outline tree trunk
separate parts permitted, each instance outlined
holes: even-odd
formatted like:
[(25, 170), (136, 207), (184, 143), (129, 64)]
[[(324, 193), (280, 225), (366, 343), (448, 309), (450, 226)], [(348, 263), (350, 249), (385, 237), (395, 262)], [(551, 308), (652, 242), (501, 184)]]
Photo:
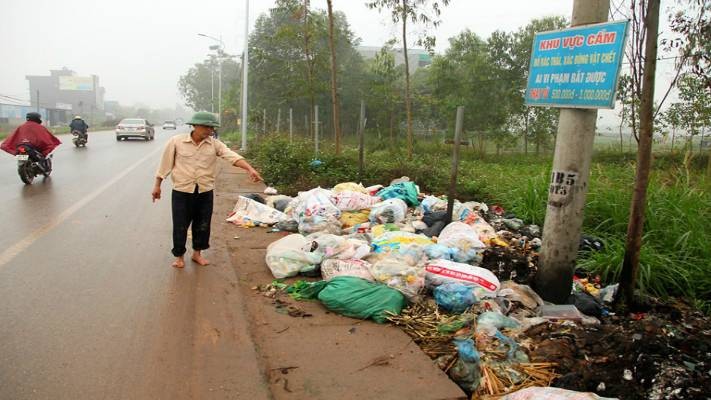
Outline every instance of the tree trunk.
[(484, 156), (485, 152), (485, 146), (484, 135), (484, 131), (480, 131), (479, 136), (479, 150), (480, 156)]
[(674, 150), (675, 136), (676, 126), (672, 126), (672, 134), (671, 149), (672, 154)]
[(620, 291), (617, 301), (623, 305), (632, 305), (634, 301), (633, 295), (639, 270), (640, 253), (648, 184), (650, 174), (654, 107), (653, 103), (656, 66), (660, 0), (649, 0), (645, 23), (647, 34), (645, 46), (644, 69), (642, 92), (640, 107), (640, 131), (637, 158), (636, 176), (628, 226), (625, 252), (620, 279)]
[(702, 126), (701, 131), (701, 136), (700, 140), (699, 153), (701, 154), (703, 151), (703, 146), (705, 134), (705, 126)]
[(536, 156), (538, 157), (540, 154), (540, 141), (541, 143), (540, 133), (537, 133), (536, 136), (535, 140), (536, 144)]
[(310, 50), (310, 40), (309, 17), (310, 0), (304, 0), (304, 50), (307, 67), (306, 70), (307, 74), (308, 90), (310, 100), (309, 117), (309, 124), (308, 129), (309, 137), (314, 138), (314, 129), (312, 121), (314, 121), (313, 114), (315, 107), (315, 96), (313, 88), (313, 62)]
[(341, 152), (341, 142), (340, 144), (341, 135), (339, 115), (339, 102), (337, 90), (337, 75), (336, 50), (334, 44), (334, 27), (332, 5), (332, 0), (327, 0), (328, 15), (329, 21), (329, 45), (331, 53), (331, 89), (333, 113), (333, 124), (335, 139), (336, 154), (339, 155)]
[(393, 102), (391, 100), (389, 108), (389, 131), (390, 147), (392, 151), (394, 148), (394, 127), (395, 119)]
[(402, 0), (403, 9), (402, 16), (403, 27), (402, 28), (403, 46), (405, 66), (405, 79), (406, 83), (405, 88), (406, 115), (407, 123), (407, 145), (408, 159), (413, 159), (413, 133), (411, 109), (409, 61), (407, 46), (406, 32), (406, 26), (408, 15), (408, 0)]

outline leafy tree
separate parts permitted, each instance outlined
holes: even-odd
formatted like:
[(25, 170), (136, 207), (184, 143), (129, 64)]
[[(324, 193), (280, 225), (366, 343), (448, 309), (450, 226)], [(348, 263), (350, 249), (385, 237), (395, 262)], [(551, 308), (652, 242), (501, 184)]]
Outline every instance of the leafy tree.
[[(197, 63), (178, 79), (178, 88), (180, 93), (184, 99), (187, 106), (195, 110), (210, 110), (217, 107), (215, 103), (218, 97), (216, 92), (217, 88), (216, 80), (218, 79), (219, 63), (222, 63), (222, 70), (223, 90), (228, 91), (238, 90), (239, 84), (238, 73), (241, 67), (237, 62), (221, 53), (216, 56), (213, 55), (207, 60), (201, 63)], [(213, 79), (215, 80), (213, 91)]]
[[(632, 86), (640, 101), (639, 112), (639, 138), (634, 189), (629, 218), (623, 263), (620, 276), (620, 289), (616, 301), (623, 306), (628, 306), (636, 304), (633, 296), (640, 265), (640, 253), (646, 206), (647, 189), (650, 175), (652, 141), (654, 125), (654, 97), (660, 0), (639, 1), (639, 9), (632, 0), (633, 22), (633, 53), (630, 59), (632, 74)], [(632, 117), (633, 127), (636, 119)]]
[(332, 0), (327, 0), (327, 4), (329, 27), (329, 45), (331, 56), (331, 85), (333, 118), (336, 154), (340, 154), (341, 150), (341, 145), (340, 141), (341, 137), (339, 113), (339, 106), (337, 86), (337, 75), (336, 52), (334, 42), (334, 19), (332, 7)]
[(701, 134), (701, 141), (703, 142), (705, 130), (707, 126), (711, 125), (711, 91), (706, 90), (704, 84), (704, 78), (694, 73), (688, 73), (679, 80), (679, 97), (682, 103), (682, 120), (687, 131), (692, 137)]
[(683, 122), (682, 118), (684, 114), (683, 105), (680, 101), (669, 105), (667, 109), (662, 113), (661, 118), (661, 122), (666, 126), (671, 128), (672, 132), (671, 146), (671, 150), (673, 153), (674, 147), (676, 134), (676, 130), (681, 127)]
[(392, 42), (388, 42), (375, 56), (370, 62), (368, 66), (369, 78), (369, 85), (368, 104), (373, 116), (373, 121), (379, 133), (381, 126), (388, 126), (390, 146), (394, 145), (395, 120), (396, 116), (395, 105), (399, 102), (400, 96), (398, 89), (398, 83), (402, 77), (404, 71), (395, 65), (395, 59), (392, 53)]
[(675, 39), (664, 42), (671, 48), (679, 48), (680, 56), (677, 60), (677, 65), (685, 67), (689, 73), (697, 77), (700, 81), (699, 85), (707, 92), (711, 91), (711, 0), (677, 0), (678, 10), (671, 16), (670, 21), (671, 30), (679, 35)]
[[(273, 8), (258, 18), (249, 39), (250, 51), (250, 66), (259, 72), (250, 75), (250, 101), (255, 112), (252, 118), (262, 118), (262, 109), (274, 110), (283, 107), (293, 108), (296, 115), (309, 115), (307, 131), (312, 134), (314, 105), (324, 102), (330, 102), (331, 98), (328, 84), (331, 79), (331, 61), (329, 45), (329, 20), (326, 10), (311, 10), (307, 1), (303, 3), (297, 0), (278, 0)], [(333, 12), (333, 29), (337, 71), (349, 70), (338, 83), (343, 95), (359, 96), (354, 82), (362, 80), (363, 62), (355, 48), (358, 42), (348, 25), (345, 15), (340, 12)], [(319, 117), (319, 121), (327, 121), (331, 113), (325, 109)]]
[[(371, 9), (377, 8), (378, 10), (389, 9), (391, 13), (391, 18), (394, 23), (402, 22), (402, 35), (403, 51), (405, 63), (405, 98), (407, 122), (408, 158), (412, 160), (413, 152), (413, 135), (411, 106), (409, 59), (407, 43), (407, 25), (408, 19), (412, 24), (420, 23), (426, 26), (430, 25), (436, 27), (440, 22), (438, 18), (441, 12), (441, 6), (447, 6), (450, 0), (372, 0), (365, 3)], [(425, 37), (420, 39), (420, 43), (431, 49), (434, 45), (434, 37)]]
[[(430, 83), (433, 88), (433, 94), (438, 100), (440, 114), (448, 117), (449, 127), (453, 129), (453, 116), (458, 106), (465, 106), (464, 126), (478, 134), (480, 151), (483, 151), (483, 139), (487, 136), (502, 144), (506, 141), (505, 135), (507, 131), (506, 126), (510, 111), (504, 99), (509, 92), (509, 85), (502, 78), (491, 59), (487, 42), (469, 30), (465, 31), (450, 39), (450, 47), (443, 56), (436, 56), (430, 68)], [(503, 99), (494, 106), (490, 103), (492, 98)]]

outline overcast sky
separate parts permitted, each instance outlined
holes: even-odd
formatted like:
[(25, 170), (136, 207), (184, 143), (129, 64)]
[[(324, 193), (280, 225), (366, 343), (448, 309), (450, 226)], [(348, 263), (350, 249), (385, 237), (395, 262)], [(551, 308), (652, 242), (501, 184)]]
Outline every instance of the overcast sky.
[[(177, 79), (195, 63), (205, 59), (212, 41), (196, 34), (202, 33), (223, 38), (228, 53), (239, 54), (244, 46), (245, 0), (206, 0), (198, 1), (136, 0), (111, 1), (81, 0), (1, 0), (0, 7), (3, 21), (0, 25), (0, 94), (25, 99), (29, 98), (28, 83), (24, 75), (47, 75), (50, 69), (69, 68), (81, 75), (98, 74), (101, 86), (106, 87), (106, 100), (117, 100), (123, 104), (143, 103), (155, 107), (171, 107), (182, 102), (177, 90)], [(448, 39), (467, 28), (485, 38), (495, 30), (514, 31), (534, 18), (555, 15), (570, 17), (573, 0), (452, 0), (442, 12), (442, 24), (435, 30), (438, 52), (445, 51)], [(345, 13), (352, 29), (364, 45), (379, 46), (398, 33), (386, 13), (367, 9), (364, 0), (333, 0), (334, 8)], [(250, 0), (250, 29), (258, 15), (266, 12), (275, 2), (270, 0)], [(312, 0), (312, 7), (325, 9), (326, 0)]]

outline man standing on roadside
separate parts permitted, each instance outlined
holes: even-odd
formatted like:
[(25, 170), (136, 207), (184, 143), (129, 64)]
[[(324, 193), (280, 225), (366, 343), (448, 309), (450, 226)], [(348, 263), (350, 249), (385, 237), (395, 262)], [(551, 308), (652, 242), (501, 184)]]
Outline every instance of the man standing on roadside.
[(193, 129), (190, 133), (173, 136), (166, 145), (156, 176), (155, 185), (152, 192), (153, 202), (161, 198), (161, 182), (172, 173), (173, 188), (172, 196), (173, 246), (172, 252), (176, 259), (172, 265), (177, 268), (183, 268), (185, 264), (184, 258), (188, 227), (192, 224), (193, 253), (191, 259), (199, 265), (208, 265), (209, 261), (202, 256), (201, 251), (209, 248), (210, 226), (213, 207), (213, 193), (218, 157), (227, 160), (233, 165), (246, 170), (254, 182), (262, 181), (262, 177), (243, 157), (231, 150), (222, 142), (212, 137), (213, 131), (219, 124), (215, 115), (208, 112), (196, 112), (187, 124), (192, 125)]

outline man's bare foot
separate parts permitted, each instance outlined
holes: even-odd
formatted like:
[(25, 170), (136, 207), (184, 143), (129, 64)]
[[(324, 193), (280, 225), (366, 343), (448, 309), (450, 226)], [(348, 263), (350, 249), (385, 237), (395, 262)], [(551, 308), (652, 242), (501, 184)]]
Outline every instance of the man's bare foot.
[(192, 257), (191, 256), (192, 261), (193, 261), (202, 266), (205, 266), (210, 264), (210, 262), (202, 256), (200, 251), (194, 251)]
[(182, 257), (177, 257), (175, 261), (172, 264), (173, 267), (178, 268), (184, 268), (185, 266), (185, 262), (183, 257), (181, 256)]

